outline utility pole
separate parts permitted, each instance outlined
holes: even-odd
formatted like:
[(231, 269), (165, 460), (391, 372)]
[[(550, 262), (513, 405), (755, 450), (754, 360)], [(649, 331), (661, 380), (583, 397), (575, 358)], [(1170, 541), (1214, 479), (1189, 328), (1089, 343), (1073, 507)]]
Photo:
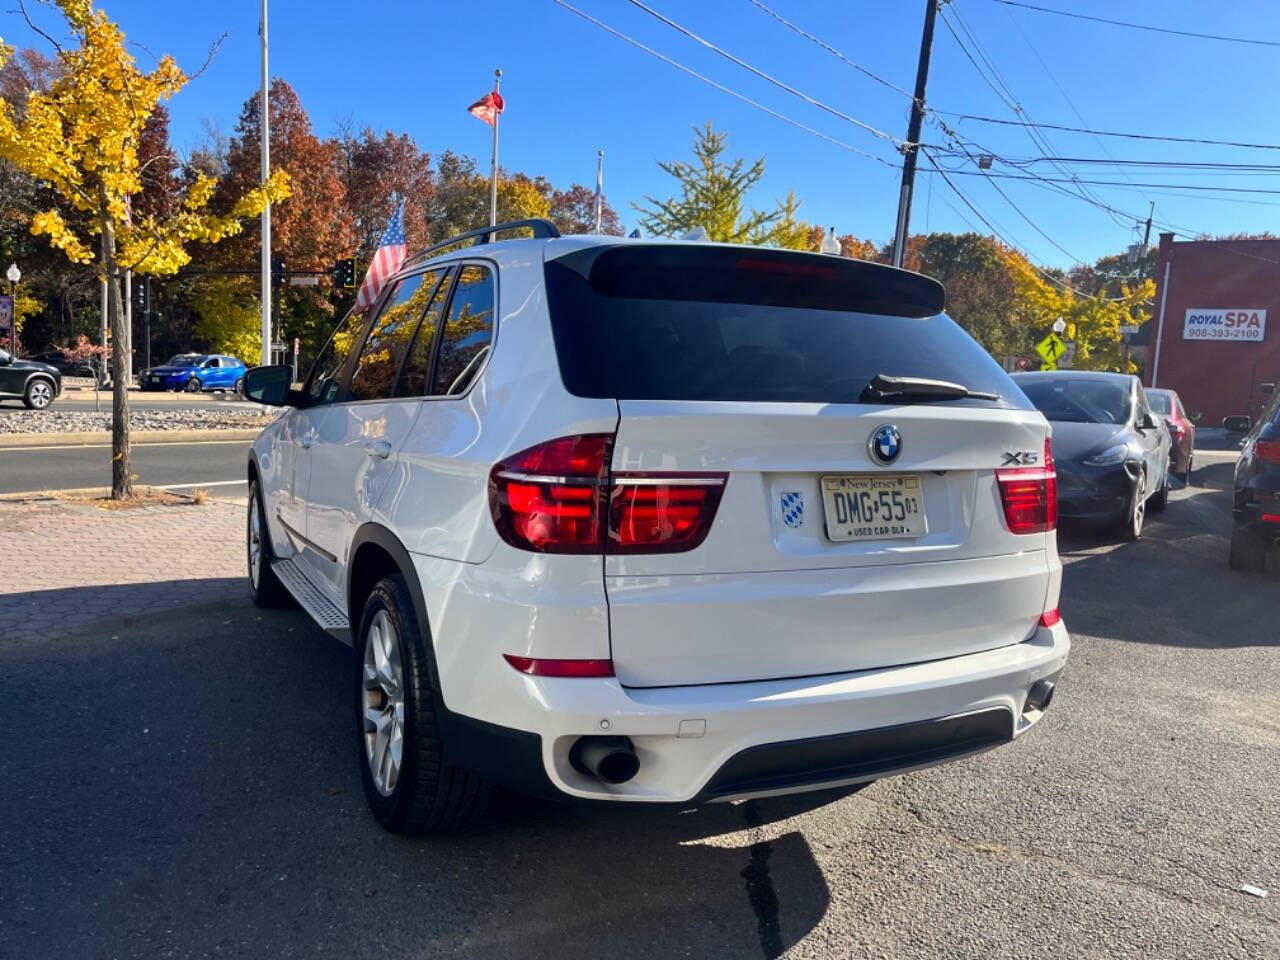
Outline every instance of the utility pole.
[(909, 228), (910, 213), (921, 130), (924, 113), (924, 103), (935, 23), (939, 0), (926, 0), (926, 9), (914, 96), (907, 137), (892, 262), (894, 266), (902, 267)]
[[(265, 366), (271, 364), (271, 311), (272, 299), (271, 266), (271, 206), (267, 201), (261, 216), (261, 332), (262, 336), (261, 363)], [(261, 141), (261, 180), (264, 187), (270, 178), (269, 78), (268, 63), (268, 0), (261, 0), (261, 19), (260, 23), (261, 57), (260, 129)]]
[(151, 364), (151, 274), (146, 274), (144, 280), (144, 303), (143, 307), (144, 321), (144, 369), (150, 368)]
[[(1145, 228), (1143, 242), (1138, 254), (1138, 282), (1140, 286), (1145, 278), (1145, 259), (1148, 249), (1154, 211), (1154, 201), (1151, 201), (1149, 215), (1145, 223)], [(1123, 336), (1123, 372), (1128, 372), (1130, 360), (1130, 347), (1132, 334), (1126, 332)], [(1131, 319), (1137, 321), (1137, 314), (1140, 308), (1135, 305), (1131, 310)]]
[(602, 220), (602, 198), (603, 164), (604, 152), (601, 148), (598, 152), (598, 157), (596, 191), (594, 201), (594, 213), (595, 227), (594, 231), (598, 236), (601, 232)]

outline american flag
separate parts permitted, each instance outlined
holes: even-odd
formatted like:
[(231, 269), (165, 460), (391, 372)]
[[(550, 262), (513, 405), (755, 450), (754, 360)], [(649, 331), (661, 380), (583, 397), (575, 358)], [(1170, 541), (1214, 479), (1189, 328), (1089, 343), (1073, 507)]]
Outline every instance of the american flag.
[(364, 310), (373, 304), (387, 279), (395, 272), (406, 257), (406, 244), (403, 221), (404, 200), (400, 199), (384, 232), (360, 288), (355, 308), (357, 312)]

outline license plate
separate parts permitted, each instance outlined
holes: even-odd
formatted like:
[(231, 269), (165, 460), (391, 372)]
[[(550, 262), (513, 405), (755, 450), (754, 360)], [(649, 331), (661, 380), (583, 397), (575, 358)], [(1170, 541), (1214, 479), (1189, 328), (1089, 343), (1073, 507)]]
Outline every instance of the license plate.
[(927, 524), (920, 476), (914, 475), (875, 474), (866, 475), (826, 476), (822, 478), (826, 530), (828, 538), (833, 541), (865, 540), (920, 537), (927, 533)]

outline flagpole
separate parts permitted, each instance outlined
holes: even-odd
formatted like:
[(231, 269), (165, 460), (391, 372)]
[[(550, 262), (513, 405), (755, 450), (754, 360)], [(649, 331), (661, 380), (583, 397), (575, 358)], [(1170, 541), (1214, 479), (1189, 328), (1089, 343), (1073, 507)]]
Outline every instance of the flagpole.
[[(490, 210), (489, 225), (494, 226), (497, 222), (497, 211), (498, 149), (498, 127), (500, 112), (495, 107), (494, 111), (490, 203)], [(502, 75), (501, 69), (495, 69), (494, 93), (498, 92), (500, 80)]]
[[(260, 252), (261, 284), (261, 363), (265, 366), (272, 363), (271, 344), (271, 206), (269, 202), (264, 205), (261, 217), (261, 248)], [(265, 185), (270, 176), (269, 80), (268, 61), (268, 0), (261, 0), (260, 38), (261, 42), (260, 145), (261, 183)]]
[(602, 192), (603, 162), (604, 152), (601, 148), (598, 153), (597, 179), (595, 201), (595, 233), (600, 235), (602, 222)]

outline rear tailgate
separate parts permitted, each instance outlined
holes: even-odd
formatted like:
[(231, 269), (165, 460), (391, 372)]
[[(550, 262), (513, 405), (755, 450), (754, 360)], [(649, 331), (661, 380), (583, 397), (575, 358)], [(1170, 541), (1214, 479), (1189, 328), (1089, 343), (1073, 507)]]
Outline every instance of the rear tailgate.
[[(924, 277), (844, 258), (701, 244), (599, 245), (573, 248), (546, 261), (547, 292), (562, 377), (571, 394), (617, 399), (620, 417), (612, 454), (614, 519), (605, 562), (614, 667), (623, 684), (646, 686), (729, 682), (869, 669), (971, 653), (1025, 640), (1041, 614), (1050, 578), (1047, 534), (1010, 532), (995, 471), (1011, 463), (1036, 464), (1044, 454), (1048, 425), (988, 354), (943, 313), (941, 287)], [(891, 403), (864, 390), (875, 375), (950, 381), (981, 395)], [(719, 483), (712, 494), (695, 484)], [(697, 534), (680, 540), (680, 525)]]

